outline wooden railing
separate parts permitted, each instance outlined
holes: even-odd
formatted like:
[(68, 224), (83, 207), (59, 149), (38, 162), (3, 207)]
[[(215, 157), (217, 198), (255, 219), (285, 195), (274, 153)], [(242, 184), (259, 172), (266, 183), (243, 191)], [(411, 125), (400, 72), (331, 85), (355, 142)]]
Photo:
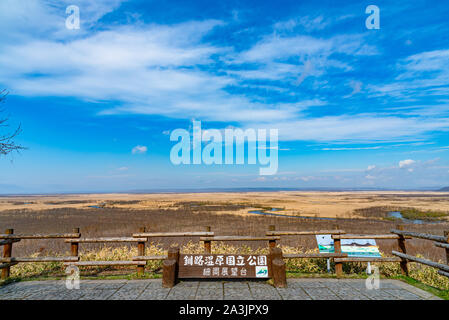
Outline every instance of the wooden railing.
[[(320, 235), (336, 235), (345, 234), (345, 231), (337, 229), (331, 230), (304, 231), (275, 231), (275, 226), (270, 224), (269, 229), (266, 233), (267, 236), (297, 236)], [(337, 253), (312, 253), (307, 254), (303, 253), (293, 254), (283, 254), (283, 259), (298, 259), (321, 258), (342, 258), (347, 257), (347, 254), (339, 252)], [(270, 244), (270, 248), (276, 246), (276, 242), (271, 240)]]
[(10, 267), (18, 263), (29, 262), (45, 262), (78, 261), (80, 257), (69, 256), (71, 257), (12, 257), (12, 247), (13, 243), (18, 242), (24, 239), (57, 239), (80, 238), (79, 228), (75, 228), (72, 233), (60, 234), (35, 234), (31, 235), (25, 234), (14, 234), (14, 229), (7, 229), (4, 234), (0, 234), (0, 245), (3, 245), (3, 255), (0, 261), (0, 268), (2, 271), (1, 279), (7, 279), (10, 275)]
[[(107, 237), (81, 238), (81, 234), (79, 228), (75, 228), (72, 233), (62, 234), (35, 234), (31, 235), (23, 234), (14, 234), (14, 229), (7, 229), (5, 234), (0, 234), (0, 246), (3, 246), (3, 256), (0, 260), (0, 269), (2, 269), (1, 279), (7, 279), (10, 275), (10, 267), (18, 263), (41, 262), (62, 262), (67, 266), (72, 265), (80, 267), (91, 266), (130, 266), (135, 265), (137, 269), (137, 273), (140, 275), (144, 274), (146, 262), (150, 260), (163, 260), (167, 258), (167, 255), (145, 256), (145, 244), (149, 238), (158, 237), (158, 238), (171, 237), (191, 237), (214, 236), (214, 232), (210, 232), (210, 227), (206, 227), (207, 232), (158, 232), (148, 233), (143, 226), (140, 230), (131, 237)], [(101, 261), (80, 261), (79, 250), (79, 246), (84, 243), (137, 243), (138, 255), (129, 260)], [(71, 256), (59, 257), (12, 257), (12, 244), (24, 239), (61, 239), (70, 244), (71, 252)]]
[[(265, 236), (215, 236), (210, 227), (206, 227), (206, 231), (186, 232), (147, 232), (144, 227), (130, 237), (108, 237), (82, 238), (79, 228), (73, 229), (72, 233), (56, 234), (14, 234), (14, 229), (7, 229), (5, 233), (0, 235), (0, 246), (3, 246), (3, 255), (0, 259), (1, 278), (6, 280), (10, 275), (10, 268), (18, 263), (47, 262), (63, 262), (65, 266), (73, 265), (81, 267), (88, 266), (136, 266), (138, 275), (144, 274), (147, 261), (154, 260), (166, 260), (169, 255), (157, 255), (149, 256), (145, 255), (145, 244), (152, 238), (183, 237), (198, 237), (204, 244), (204, 253), (211, 253), (211, 245), (213, 241), (266, 241), (270, 249), (275, 248), (281, 237), (294, 236), (331, 235), (334, 241), (334, 253), (311, 253), (283, 254), (282, 259), (299, 259), (322, 258), (332, 259), (335, 264), (335, 270), (337, 277), (341, 277), (343, 273), (343, 263), (350, 262), (396, 262), (400, 263), (402, 273), (408, 276), (408, 262), (411, 261), (437, 268), (440, 275), (449, 277), (449, 233), (445, 232), (444, 236), (406, 231), (399, 225), (388, 234), (348, 234), (337, 228), (333, 230), (301, 231), (276, 231), (275, 226), (271, 225)], [(137, 243), (137, 255), (129, 260), (101, 261), (80, 261), (79, 246), (85, 243)], [(24, 239), (61, 239), (70, 244), (71, 256), (37, 257), (12, 257), (12, 250), (13, 244)], [(362, 258), (350, 257), (341, 251), (341, 239), (356, 239), (397, 240), (398, 251), (392, 250), (393, 257), (383, 257), (379, 258), (371, 257)], [(406, 245), (406, 239), (419, 238), (433, 241), (436, 247), (444, 249), (446, 253), (447, 265), (420, 258), (407, 254)]]
[(446, 261), (447, 265), (431, 261), (407, 254), (405, 249), (400, 252), (396, 251), (392, 251), (392, 254), (402, 259), (402, 264), (406, 264), (408, 260), (411, 261), (426, 265), (434, 268), (438, 269), (438, 274), (444, 276), (449, 277), (449, 231), (444, 232), (444, 236), (422, 233), (415, 232), (405, 231), (400, 228), (391, 230), (392, 233), (404, 238), (405, 237), (416, 238), (434, 241), (434, 245), (440, 248), (445, 249), (446, 257)]
[[(335, 264), (335, 270), (337, 277), (341, 277), (343, 273), (343, 263), (348, 262), (376, 262), (380, 263), (389, 262), (396, 262), (400, 263), (401, 271), (404, 275), (408, 275), (408, 261), (412, 261), (427, 265), (439, 269), (438, 273), (449, 278), (449, 232), (445, 232), (444, 236), (404, 231), (402, 225), (398, 225), (396, 229), (391, 230), (391, 234), (346, 234), (345, 231), (337, 229), (331, 230), (307, 231), (275, 231), (275, 226), (270, 224), (269, 231), (265, 233), (268, 236), (295, 236), (318, 235), (330, 235), (334, 241), (334, 253), (290, 254), (284, 254), (283, 259), (306, 258), (332, 258)], [(379, 258), (373, 257), (349, 257), (341, 251), (341, 239), (362, 239), (391, 240), (393, 239), (398, 241), (398, 251), (393, 250), (392, 253), (395, 257), (383, 257)], [(412, 256), (407, 254), (406, 247), (406, 239), (418, 238), (435, 241), (434, 244), (435, 246), (446, 250), (446, 261), (448, 265), (442, 264)], [(269, 243), (271, 247), (276, 245), (275, 240)]]

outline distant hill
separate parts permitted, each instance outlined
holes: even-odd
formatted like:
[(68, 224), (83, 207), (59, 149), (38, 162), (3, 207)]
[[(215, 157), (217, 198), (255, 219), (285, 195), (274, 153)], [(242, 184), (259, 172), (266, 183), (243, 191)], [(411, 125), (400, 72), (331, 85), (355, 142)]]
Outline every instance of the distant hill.
[(444, 187), (438, 190), (439, 191), (448, 191), (449, 193), (449, 186), (445, 187)]

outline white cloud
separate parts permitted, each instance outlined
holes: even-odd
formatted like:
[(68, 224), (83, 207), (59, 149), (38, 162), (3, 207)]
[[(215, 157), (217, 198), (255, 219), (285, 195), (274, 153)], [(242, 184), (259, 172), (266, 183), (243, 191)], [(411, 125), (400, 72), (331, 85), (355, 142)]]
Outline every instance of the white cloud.
[(295, 19), (291, 19), (284, 21), (276, 22), (273, 27), (277, 31), (291, 31), (296, 28), (299, 27), (308, 32), (317, 30), (321, 30), (327, 27), (330, 23), (329, 21), (324, 19), (322, 15), (314, 17), (306, 16)]
[(360, 150), (374, 150), (382, 148), (381, 146), (376, 146), (374, 147), (334, 147), (330, 148), (326, 147), (327, 148), (323, 148), (320, 150), (327, 151), (343, 151)]
[[(59, 17), (59, 11), (68, 1), (61, 2), (60, 6), (48, 5), (56, 2), (16, 1), (1, 1), (0, 8), (0, 27), (20, 36), (2, 39), (0, 54), (0, 82), (10, 88), (11, 94), (30, 96), (48, 96), (73, 97), (92, 102), (116, 102), (112, 108), (98, 111), (98, 115), (132, 114), (160, 115), (173, 118), (193, 118), (224, 123), (231, 121), (238, 122), (237, 126), (246, 127), (278, 128), (280, 140), (339, 141), (400, 141), (418, 137), (424, 139), (429, 131), (449, 131), (449, 118), (391, 116), (375, 114), (341, 115), (308, 117), (304, 111), (309, 108), (327, 105), (327, 101), (317, 95), (312, 98), (306, 96), (294, 103), (270, 103), (263, 99), (254, 99), (225, 90), (230, 86), (240, 87), (247, 80), (267, 79), (299, 84), (326, 74), (331, 67), (343, 72), (352, 69), (348, 59), (336, 60), (340, 56), (355, 57), (378, 54), (376, 47), (368, 44), (363, 34), (339, 35), (328, 38), (313, 37), (300, 34), (286, 35), (269, 34), (241, 53), (203, 41), (204, 37), (225, 23), (217, 20), (194, 21), (170, 25), (145, 24), (141, 22), (124, 26), (105, 26), (93, 29), (83, 28), (83, 32), (67, 37), (64, 21), (65, 16)], [(425, 54), (412, 56), (405, 60), (404, 67), (407, 72), (426, 70), (438, 71), (438, 67), (446, 67), (447, 51), (435, 51)], [(81, 18), (91, 24), (119, 6), (123, 1), (111, 0), (99, 4), (85, 0), (80, 2)], [(224, 66), (220, 73), (214, 73), (205, 68), (213, 63), (217, 54)], [(321, 27), (326, 22), (318, 16), (296, 22)], [(16, 23), (13, 17), (5, 18), (5, 14), (23, 13)], [(239, 68), (241, 63), (255, 65), (255, 69)], [(362, 88), (354, 82), (353, 95)], [(395, 88), (380, 88), (388, 92)]]
[(132, 150), (132, 154), (145, 154), (147, 152), (148, 148), (146, 146), (142, 146), (138, 145), (139, 146), (135, 146)]
[(417, 161), (410, 159), (405, 160), (399, 161), (399, 168), (403, 168), (411, 165), (415, 163)]
[[(361, 114), (359, 115), (325, 116), (317, 118), (307, 118), (293, 119), (281, 122), (273, 120), (269, 122), (269, 127), (279, 129), (279, 140), (286, 140), (314, 141), (329, 142), (360, 142), (364, 143), (371, 142), (381, 142), (404, 141), (421, 137), (425, 137), (427, 132), (432, 131), (449, 131), (449, 118), (431, 119), (423, 119), (416, 117), (405, 118), (390, 116), (381, 116), (369, 114)], [(251, 128), (267, 127), (267, 123), (251, 123), (246, 126)], [(376, 147), (367, 147), (370, 148), (378, 148)]]
[(449, 81), (449, 49), (441, 50), (428, 51), (413, 55), (401, 60), (395, 67), (400, 73), (394, 80), (394, 82), (381, 85), (376, 85), (368, 86), (373, 96), (383, 96), (387, 95), (402, 99), (416, 98), (422, 96), (428, 97), (430, 95), (442, 95), (447, 94), (447, 90), (446, 86)]
[(349, 84), (352, 89), (352, 92), (348, 95), (344, 96), (344, 98), (348, 98), (351, 97), (356, 94), (360, 92), (361, 92), (362, 87), (363, 83), (360, 81), (351, 81)]

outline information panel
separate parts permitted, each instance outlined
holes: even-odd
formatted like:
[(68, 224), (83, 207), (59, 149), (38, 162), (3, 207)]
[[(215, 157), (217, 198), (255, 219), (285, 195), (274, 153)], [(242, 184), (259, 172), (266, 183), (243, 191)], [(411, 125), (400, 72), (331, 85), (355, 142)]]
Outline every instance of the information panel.
[[(341, 247), (342, 253), (348, 254), (348, 257), (365, 257), (380, 258), (381, 256), (379, 249), (374, 239), (341, 239)], [(330, 235), (316, 235), (316, 238), (320, 254), (321, 253), (334, 253), (334, 241)]]
[(180, 254), (178, 276), (180, 278), (269, 278), (269, 270), (268, 255), (262, 255), (215, 254)]

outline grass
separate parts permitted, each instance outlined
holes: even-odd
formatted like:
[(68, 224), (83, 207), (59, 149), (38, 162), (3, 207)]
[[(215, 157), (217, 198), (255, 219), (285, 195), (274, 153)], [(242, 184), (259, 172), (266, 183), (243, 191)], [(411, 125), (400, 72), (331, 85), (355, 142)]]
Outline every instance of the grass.
[(402, 276), (400, 276), (394, 277), (418, 288), (428, 292), (445, 300), (449, 300), (449, 290), (444, 290), (437, 288), (431, 286), (418, 281), (417, 280), (410, 277)]
[[(396, 226), (395, 222), (380, 220), (382, 212), (393, 211), (396, 208), (374, 207), (358, 213), (365, 217), (360, 219), (314, 220), (306, 220), (257, 215), (248, 215), (244, 216), (228, 213), (248, 207), (248, 204), (240, 204), (217, 202), (184, 202), (168, 208), (138, 210), (114, 208), (94, 209), (58, 208), (47, 210), (12, 210), (0, 212), (0, 229), (14, 228), (16, 233), (55, 233), (70, 232), (75, 227), (81, 227), (82, 237), (128, 236), (144, 225), (149, 231), (202, 231), (207, 226), (211, 226), (216, 235), (245, 235), (258, 236), (263, 235), (270, 225), (275, 225), (277, 230), (321, 230), (338, 228), (350, 233), (387, 233)], [(13, 256), (40, 256), (67, 255), (68, 244), (61, 240), (23, 240), (13, 245)], [(65, 274), (61, 263), (21, 263), (11, 268), (13, 280), (35, 280), (55, 278), (64, 278)], [(81, 260), (127, 260), (138, 254), (135, 245), (124, 246), (120, 245), (105, 246), (98, 244), (82, 244), (80, 250)], [(292, 259), (287, 261), (288, 276), (313, 277), (334, 277), (327, 273), (326, 259)], [(435, 269), (410, 262), (410, 279), (444, 292), (439, 294), (445, 295), (449, 289), (449, 279), (438, 275)], [(185, 253), (202, 253), (203, 248), (196, 238), (155, 238), (156, 242), (147, 244), (146, 255), (164, 254), (170, 245), (180, 245)], [(435, 261), (440, 261), (445, 258), (444, 250), (434, 246), (431, 241), (413, 239), (407, 241), (407, 253), (414, 255), (422, 254), (425, 258)], [(285, 253), (317, 252), (315, 236), (285, 237), (278, 243)], [(133, 279), (137, 276), (134, 269), (126, 268), (82, 268), (82, 278), (108, 279), (129, 277)], [(232, 246), (225, 243), (213, 243), (212, 250), (217, 253), (266, 253), (266, 242), (252, 242), (250, 246), (242, 242), (234, 242)], [(410, 225), (406, 228), (412, 231), (439, 234), (448, 229), (448, 223)], [(401, 276), (399, 263), (386, 263), (378, 265), (382, 277), (393, 278)], [(344, 263), (344, 271), (348, 277), (364, 277), (365, 265), (361, 263)], [(145, 277), (160, 277), (161, 261), (150, 261), (147, 266)], [(390, 252), (397, 249), (397, 240), (378, 240), (378, 244), (382, 252)], [(425, 211), (437, 219), (440, 214), (433, 211)], [(421, 215), (420, 210), (410, 210), (410, 215)], [(258, 204), (252, 203), (257, 207), (263, 207)]]
[(430, 221), (441, 220), (449, 215), (449, 213), (444, 211), (430, 210), (424, 210), (416, 208), (410, 207), (404, 207), (382, 206), (376, 206), (372, 207), (364, 208), (354, 210), (355, 213), (361, 216), (374, 218), (378, 218), (387, 220), (392, 221), (400, 221), (401, 219), (389, 216), (388, 215), (389, 212), (396, 211), (400, 212), (403, 218), (411, 220), (428, 220)]
[[(229, 204), (221, 202), (188, 202), (178, 204), (174, 207), (138, 210), (114, 208), (94, 209), (59, 208), (43, 210), (18, 210), (0, 211), (0, 230), (14, 228), (16, 233), (58, 233), (71, 232), (73, 228), (79, 227), (83, 237), (129, 236), (144, 226), (149, 232), (188, 231), (205, 231), (207, 226), (211, 226), (216, 235), (238, 235), (259, 236), (264, 235), (269, 225), (275, 225), (277, 230), (303, 231), (308, 230), (326, 230), (338, 228), (354, 234), (362, 233), (385, 234), (397, 226), (395, 222), (369, 218), (361, 218), (357, 219), (341, 218), (334, 220), (306, 220), (272, 216), (256, 215), (239, 215), (231, 212), (242, 210), (243, 204)], [(28, 256), (39, 251), (40, 255), (50, 255), (50, 252), (63, 252), (68, 250), (68, 244), (61, 240), (24, 240), (14, 244), (13, 255), (18, 256)], [(444, 250), (436, 247), (429, 241), (417, 239), (407, 240), (407, 249), (410, 254), (423, 253), (427, 259), (436, 261), (444, 258)], [(306, 250), (316, 248), (316, 240), (314, 236), (289, 236), (282, 238), (280, 244), (299, 248)], [(427, 233), (440, 234), (449, 229), (448, 223), (409, 225), (406, 230)], [(154, 238), (165, 248), (176, 242), (182, 245), (196, 238), (175, 239), (171, 238)], [(385, 252), (396, 250), (397, 240), (382, 240), (377, 242), (381, 250)], [(102, 245), (96, 244), (81, 244), (81, 250), (100, 250)], [(251, 243), (250, 246), (259, 246), (263, 243)], [(244, 243), (235, 243), (239, 245)]]
[(447, 212), (437, 211), (425, 210), (421, 210), (414, 208), (408, 208), (406, 209), (402, 209), (401, 211), (402, 217), (408, 219), (413, 220), (417, 219), (426, 220), (437, 220), (443, 217), (449, 216)]
[[(409, 277), (402, 277), (399, 263), (372, 263), (372, 267), (377, 266), (382, 277), (387, 278), (399, 279), (422, 284), (424, 288), (433, 288), (439, 297), (447, 297), (449, 293), (449, 279), (439, 275), (434, 268), (414, 263), (409, 263)], [(162, 261), (148, 261), (145, 274), (142, 278), (136, 274), (134, 268), (124, 267), (86, 267), (81, 270), (81, 279), (124, 279), (157, 278), (161, 276)], [(61, 279), (65, 278), (64, 269), (62, 263), (19, 263), (11, 268), (11, 280), (28, 280)], [(327, 273), (327, 264), (325, 259), (287, 259), (286, 264), (288, 277), (312, 277), (335, 278), (334, 273)], [(137, 248), (121, 247), (104, 247), (98, 250), (85, 251), (80, 253), (80, 259), (89, 261), (110, 260), (127, 260), (131, 257), (137, 255)], [(245, 254), (268, 254), (268, 248), (262, 247), (254, 249), (248, 246), (240, 246), (228, 245), (222, 242), (213, 242), (212, 247), (212, 253)], [(366, 278), (366, 264), (353, 262), (343, 264), (343, 270), (346, 278)], [(181, 253), (203, 253), (203, 246), (198, 242), (189, 242), (181, 247)], [(164, 255), (165, 251), (160, 243), (152, 243), (146, 247), (145, 255)], [(280, 246), (284, 253), (310, 253), (317, 252), (317, 249), (305, 250), (289, 246)], [(331, 262), (331, 271), (334, 272), (334, 266)]]

